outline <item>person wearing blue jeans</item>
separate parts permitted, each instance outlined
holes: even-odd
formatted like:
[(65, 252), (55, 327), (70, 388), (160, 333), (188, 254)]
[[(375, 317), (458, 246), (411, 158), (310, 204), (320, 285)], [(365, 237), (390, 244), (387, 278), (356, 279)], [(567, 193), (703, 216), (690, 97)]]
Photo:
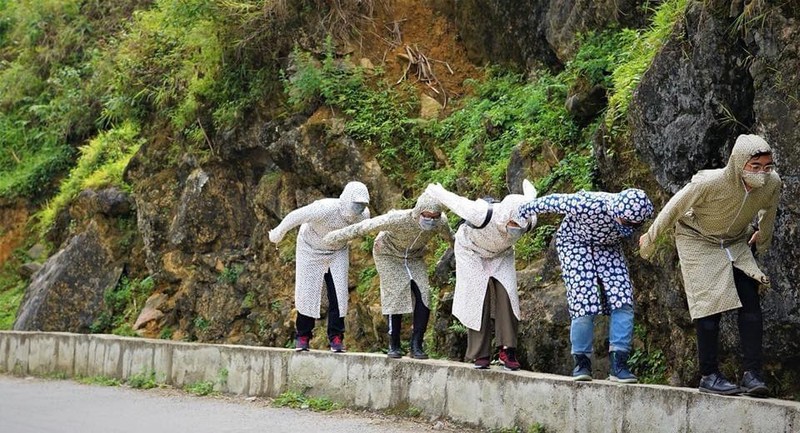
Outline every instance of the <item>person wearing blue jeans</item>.
[(638, 380), (630, 371), (627, 365), (633, 333), (633, 289), (622, 248), (622, 241), (627, 238), (653, 214), (653, 205), (645, 193), (637, 189), (627, 189), (619, 193), (581, 191), (574, 194), (553, 194), (535, 199), (519, 208), (519, 218), (527, 218), (539, 213), (555, 213), (565, 215), (556, 233), (556, 246), (562, 269), (562, 275), (567, 291), (567, 301), (571, 318), (570, 335), (575, 366), (572, 375), (575, 380), (583, 381), (592, 379), (591, 361), (590, 356), (593, 350), (594, 317), (601, 314), (610, 316), (609, 336), (610, 380), (625, 383), (634, 383)]

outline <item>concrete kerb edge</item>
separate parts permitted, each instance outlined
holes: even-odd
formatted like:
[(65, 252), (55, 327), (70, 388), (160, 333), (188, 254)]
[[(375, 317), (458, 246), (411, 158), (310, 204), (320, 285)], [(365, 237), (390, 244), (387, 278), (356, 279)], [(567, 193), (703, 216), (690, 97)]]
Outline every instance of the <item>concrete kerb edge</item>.
[[(428, 417), (445, 417), (460, 422), (486, 427), (529, 427), (537, 423), (550, 431), (584, 432), (600, 430), (614, 432), (638, 431), (646, 427), (650, 431), (701, 432), (724, 425), (735, 431), (738, 426), (749, 431), (792, 431), (800, 422), (800, 403), (773, 399), (754, 399), (743, 397), (724, 397), (702, 394), (693, 389), (650, 385), (621, 385), (603, 381), (576, 383), (566, 377), (529, 372), (476, 371), (467, 364), (436, 360), (389, 360), (384, 356), (372, 354), (335, 354), (319, 351), (297, 353), (288, 349), (178, 342), (101, 335), (0, 331), (0, 374), (61, 374), (72, 377), (104, 375), (126, 381), (143, 369), (154, 371), (158, 380), (180, 388), (198, 380), (213, 380), (221, 392), (275, 397), (288, 390), (308, 391), (311, 396), (324, 396), (343, 404), (377, 410), (396, 407), (417, 408)], [(588, 405), (596, 409), (590, 417), (576, 407)], [(52, 352), (53, 360), (31, 358)], [(220, 371), (227, 373), (221, 381)]]

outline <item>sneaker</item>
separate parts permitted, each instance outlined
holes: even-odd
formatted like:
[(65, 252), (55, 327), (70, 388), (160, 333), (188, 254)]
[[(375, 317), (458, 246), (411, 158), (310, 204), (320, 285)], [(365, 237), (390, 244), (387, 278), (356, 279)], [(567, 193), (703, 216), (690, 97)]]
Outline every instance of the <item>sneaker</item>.
[(634, 374), (632, 374), (628, 367), (627, 362), (629, 356), (629, 352), (619, 351), (609, 351), (610, 369), (610, 375), (608, 380), (620, 383), (637, 383), (638, 379)]
[(583, 354), (573, 354), (573, 358), (575, 363), (575, 366), (572, 373), (573, 380), (578, 381), (592, 381), (591, 368), (591, 360), (587, 355)]
[(330, 350), (333, 352), (337, 353), (341, 353), (345, 352), (342, 336), (338, 335), (334, 335), (330, 340)]
[(742, 390), (745, 395), (756, 397), (766, 397), (770, 394), (765, 382), (761, 379), (761, 375), (756, 371), (751, 370), (749, 371), (745, 371), (742, 378), (741, 385)]
[(488, 357), (482, 357), (477, 359), (476, 359), (474, 363), (474, 368), (477, 369), (489, 369), (490, 365), (490, 358)]
[(736, 395), (741, 393), (743, 391), (738, 386), (728, 381), (721, 373), (717, 372), (702, 377), (698, 387), (700, 392), (724, 395)]
[(309, 342), (310, 338), (307, 336), (300, 336), (296, 338), (295, 350), (299, 352), (300, 351), (309, 351)]
[(517, 360), (515, 352), (515, 348), (507, 347), (502, 347), (499, 351), (499, 362), (503, 367), (506, 370), (516, 371), (520, 369), (520, 364)]

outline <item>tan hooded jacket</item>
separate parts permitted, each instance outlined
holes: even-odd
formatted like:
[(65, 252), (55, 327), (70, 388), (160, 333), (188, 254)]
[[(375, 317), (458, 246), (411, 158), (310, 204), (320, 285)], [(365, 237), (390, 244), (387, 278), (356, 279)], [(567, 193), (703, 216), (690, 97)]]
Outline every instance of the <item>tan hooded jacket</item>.
[(647, 259), (653, 252), (655, 239), (668, 228), (675, 225), (675, 237), (690, 314), (693, 320), (741, 307), (733, 279), (733, 266), (763, 284), (768, 284), (769, 280), (759, 268), (747, 243), (753, 232), (751, 224), (757, 216), (759, 231), (757, 250), (761, 253), (768, 248), (772, 238), (781, 185), (780, 177), (774, 172), (770, 173), (764, 185), (746, 192), (742, 177), (744, 166), (754, 154), (772, 151), (764, 139), (756, 135), (741, 135), (737, 139), (725, 168), (701, 171), (666, 204), (642, 239), (640, 254)]
[(410, 284), (412, 279), (417, 283), (424, 306), (429, 307), (430, 289), (427, 266), (424, 260), (424, 255), (428, 241), (437, 234), (447, 241), (452, 242), (452, 234), (445, 214), (435, 221), (435, 228), (431, 230), (422, 230), (419, 221), (422, 211), (441, 212), (442, 206), (430, 196), (423, 193), (418, 199), (414, 209), (393, 210), (383, 215), (372, 218), (329, 233), (323, 239), (330, 243), (338, 243), (362, 236), (372, 232), (379, 232), (373, 244), (373, 257), (380, 280), (380, 288), (382, 313), (386, 315), (399, 314), (407, 314), (413, 312)]

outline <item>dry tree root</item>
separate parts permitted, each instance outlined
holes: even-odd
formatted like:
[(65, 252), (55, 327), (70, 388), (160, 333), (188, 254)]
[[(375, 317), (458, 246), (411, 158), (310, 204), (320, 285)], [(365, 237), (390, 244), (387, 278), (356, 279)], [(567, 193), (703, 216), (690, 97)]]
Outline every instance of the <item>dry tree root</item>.
[[(444, 64), (451, 75), (455, 74), (447, 62), (437, 60), (429, 58), (416, 46), (412, 47), (406, 44), (404, 48), (405, 52), (397, 55), (408, 61), (408, 63), (403, 75), (396, 83), (397, 84), (408, 78), (410, 72), (415, 75), (417, 80), (426, 84), (435, 93), (442, 96), (443, 100), (443, 106), (447, 107), (448, 95), (443, 85), (436, 76), (433, 69), (433, 63), (440, 63)], [(416, 70), (412, 73), (412, 66)]]

